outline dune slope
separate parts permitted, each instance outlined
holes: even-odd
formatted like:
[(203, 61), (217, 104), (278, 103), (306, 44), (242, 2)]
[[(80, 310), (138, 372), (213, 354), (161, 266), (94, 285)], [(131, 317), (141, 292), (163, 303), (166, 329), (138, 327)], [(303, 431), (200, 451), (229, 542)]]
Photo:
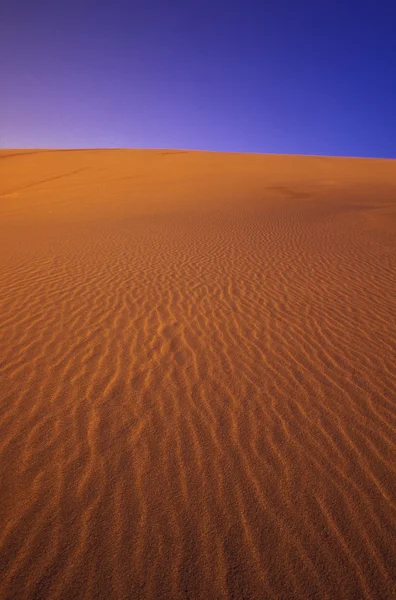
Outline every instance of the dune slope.
[(0, 597), (6, 599), (138, 598), (205, 599), (391, 599), (395, 593), (396, 465), (396, 161), (222, 154), (168, 151), (8, 151), (0, 151), (0, 552), (1, 558)]

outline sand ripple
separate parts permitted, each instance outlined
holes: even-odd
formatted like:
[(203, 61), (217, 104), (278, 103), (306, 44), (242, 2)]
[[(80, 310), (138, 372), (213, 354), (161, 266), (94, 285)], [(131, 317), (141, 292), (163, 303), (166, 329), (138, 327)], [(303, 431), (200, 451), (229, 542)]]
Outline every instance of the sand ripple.
[(0, 278), (1, 327), (0, 332), (0, 464), (2, 497), (0, 505), (1, 598), (288, 599), (393, 599), (396, 567), (393, 549), (396, 521), (395, 469), (396, 409), (396, 219), (396, 165), (392, 162), (273, 157), (248, 157), (150, 152), (7, 153), (0, 153), (0, 226), (3, 249)]

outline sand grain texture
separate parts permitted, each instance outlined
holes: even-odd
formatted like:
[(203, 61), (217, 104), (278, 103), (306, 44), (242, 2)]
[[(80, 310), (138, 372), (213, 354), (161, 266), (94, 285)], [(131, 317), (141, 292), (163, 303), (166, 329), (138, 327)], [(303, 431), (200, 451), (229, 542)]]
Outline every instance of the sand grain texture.
[(391, 599), (395, 591), (396, 285), (396, 161), (150, 151), (8, 151), (0, 151), (0, 472), (0, 598), (5, 599), (279, 599)]

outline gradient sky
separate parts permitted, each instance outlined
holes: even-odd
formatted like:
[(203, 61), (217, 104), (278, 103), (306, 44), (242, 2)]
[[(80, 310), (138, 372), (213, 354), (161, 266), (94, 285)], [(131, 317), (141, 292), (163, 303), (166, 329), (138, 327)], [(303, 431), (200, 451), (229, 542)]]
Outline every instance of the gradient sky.
[(184, 148), (229, 151), (389, 157), (396, 158), (396, 1), (312, 0), (241, 1), (137, 0), (0, 0), (0, 147), (99, 147)]

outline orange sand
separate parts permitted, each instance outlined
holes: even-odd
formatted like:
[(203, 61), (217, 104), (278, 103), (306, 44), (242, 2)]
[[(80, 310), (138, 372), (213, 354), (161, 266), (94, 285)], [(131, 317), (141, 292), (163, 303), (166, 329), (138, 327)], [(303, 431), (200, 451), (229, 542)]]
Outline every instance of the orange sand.
[(150, 151), (10, 151), (0, 151), (0, 395), (1, 500), (0, 505), (1, 599), (205, 599), (392, 599), (396, 562), (392, 546), (396, 529), (395, 460), (396, 400), (396, 161)]

